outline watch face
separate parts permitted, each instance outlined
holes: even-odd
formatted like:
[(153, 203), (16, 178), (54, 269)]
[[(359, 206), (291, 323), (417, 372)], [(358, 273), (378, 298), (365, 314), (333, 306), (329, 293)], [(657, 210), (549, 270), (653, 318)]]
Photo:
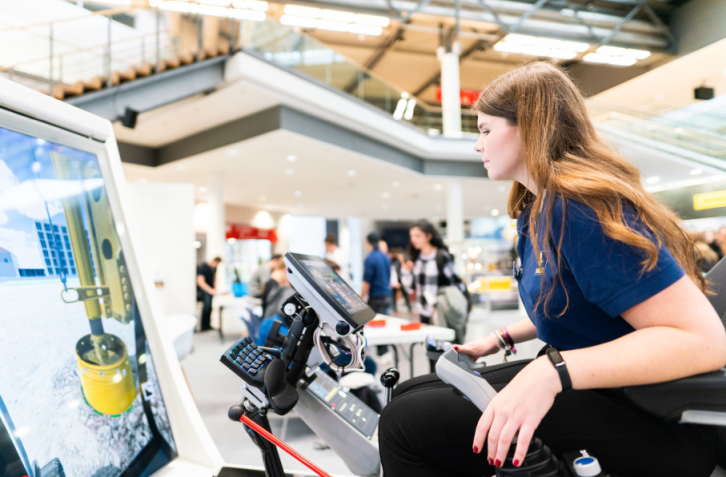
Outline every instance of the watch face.
[(558, 350), (551, 348), (549, 349), (548, 349), (547, 353), (552, 362), (556, 365), (557, 365), (564, 362), (564, 361)]

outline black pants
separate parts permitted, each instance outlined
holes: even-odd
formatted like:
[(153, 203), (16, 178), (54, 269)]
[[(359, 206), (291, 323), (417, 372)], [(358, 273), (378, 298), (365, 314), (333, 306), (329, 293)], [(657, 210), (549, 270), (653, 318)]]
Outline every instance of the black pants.
[[(560, 393), (535, 433), (556, 455), (584, 449), (599, 459), (604, 470), (622, 477), (709, 477), (716, 467), (718, 455), (718, 440), (716, 428), (664, 422), (636, 408), (626, 401), (617, 390), (580, 390)], [(481, 413), (473, 404), (454, 394), (451, 388), (433, 375), (425, 375), (402, 383), (394, 392), (394, 399), (384, 409), (379, 424), (379, 445), (385, 477), (414, 476), (418, 477), (491, 476), (496, 472), (487, 462), (487, 444), (481, 453), (474, 455), (472, 448), (475, 429)], [(490, 367), (483, 375), (498, 392), (529, 362), (519, 361)]]
[(369, 297), (368, 304), (376, 313), (390, 315), (391, 301), (391, 296), (383, 296), (381, 297)]
[(409, 296), (405, 289), (402, 287), (398, 289), (392, 289), (392, 307), (393, 311), (397, 311), (397, 293), (400, 291), (406, 303), (407, 307), (410, 313), (412, 311), (412, 307)]
[(202, 290), (202, 300), (203, 304), (201, 316), (200, 331), (206, 331), (211, 330), (211, 323), (212, 305), (213, 295), (210, 294)]

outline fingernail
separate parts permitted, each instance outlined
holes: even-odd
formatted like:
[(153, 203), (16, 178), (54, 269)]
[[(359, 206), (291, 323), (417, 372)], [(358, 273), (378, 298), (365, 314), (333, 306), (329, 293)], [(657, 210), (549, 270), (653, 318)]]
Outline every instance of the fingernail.
[(500, 460), (496, 459), (494, 465), (497, 467), (501, 467), (502, 464)]
[(477, 446), (473, 446), (473, 451), (474, 453), (478, 453), (479, 451), (478, 452), (478, 448)]
[(513, 465), (516, 467), (520, 466), (519, 465), (519, 460), (515, 459), (513, 462)]
[(459, 347), (457, 346), (455, 346), (453, 347), (455, 351), (458, 351), (459, 349)]
[(488, 458), (488, 463), (491, 467), (493, 464), (493, 460), (492, 458)]

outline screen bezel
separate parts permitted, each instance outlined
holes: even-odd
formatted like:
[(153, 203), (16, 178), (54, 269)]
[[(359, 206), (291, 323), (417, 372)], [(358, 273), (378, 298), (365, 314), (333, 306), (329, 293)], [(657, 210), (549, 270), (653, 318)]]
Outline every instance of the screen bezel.
[[(301, 274), (305, 280), (324, 301), (337, 313), (356, 330), (360, 329), (378, 314), (366, 303), (366, 308), (353, 314), (349, 313), (320, 286), (314, 276), (309, 273), (306, 268), (301, 262), (305, 260), (311, 260), (325, 263), (321, 257), (310, 255), (300, 254), (289, 252), (285, 255), (290, 257), (290, 263), (295, 267), (295, 271)], [(333, 270), (334, 273), (344, 281), (342, 277)], [(355, 291), (351, 286), (351, 290)]]
[[(118, 194), (117, 186), (111, 167), (107, 148), (109, 143), (82, 136), (74, 132), (7, 109), (0, 106), (0, 127), (28, 136), (45, 140), (52, 143), (95, 155), (106, 190), (111, 212), (124, 255), (139, 316), (143, 327), (148, 349), (156, 366), (159, 366), (155, 357), (159, 355), (153, 342), (149, 337), (150, 332), (148, 324), (143, 318), (144, 312), (151, 309), (140, 274), (131, 238), (127, 233), (126, 221)], [(156, 437), (152, 436), (149, 442), (132, 460), (128, 467), (122, 472), (121, 476), (136, 472), (154, 473), (180, 457), (178, 453), (172, 453), (165, 464), (157, 467), (158, 463), (151, 460), (161, 446)], [(172, 438), (179, 449), (179, 444), (176, 437), (168, 403), (164, 396), (164, 388), (157, 368), (157, 381), (171, 426)]]

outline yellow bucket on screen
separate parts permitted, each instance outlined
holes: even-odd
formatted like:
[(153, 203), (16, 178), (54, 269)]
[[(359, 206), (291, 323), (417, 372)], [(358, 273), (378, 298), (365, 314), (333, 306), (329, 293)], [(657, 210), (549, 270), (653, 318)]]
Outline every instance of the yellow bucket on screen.
[(97, 356), (90, 333), (79, 340), (76, 347), (76, 353), (84, 396), (91, 407), (100, 413), (111, 415), (118, 415), (128, 410), (131, 406), (136, 396), (136, 392), (130, 363), (124, 342), (118, 337), (108, 334), (103, 335), (109, 357), (102, 362)]

